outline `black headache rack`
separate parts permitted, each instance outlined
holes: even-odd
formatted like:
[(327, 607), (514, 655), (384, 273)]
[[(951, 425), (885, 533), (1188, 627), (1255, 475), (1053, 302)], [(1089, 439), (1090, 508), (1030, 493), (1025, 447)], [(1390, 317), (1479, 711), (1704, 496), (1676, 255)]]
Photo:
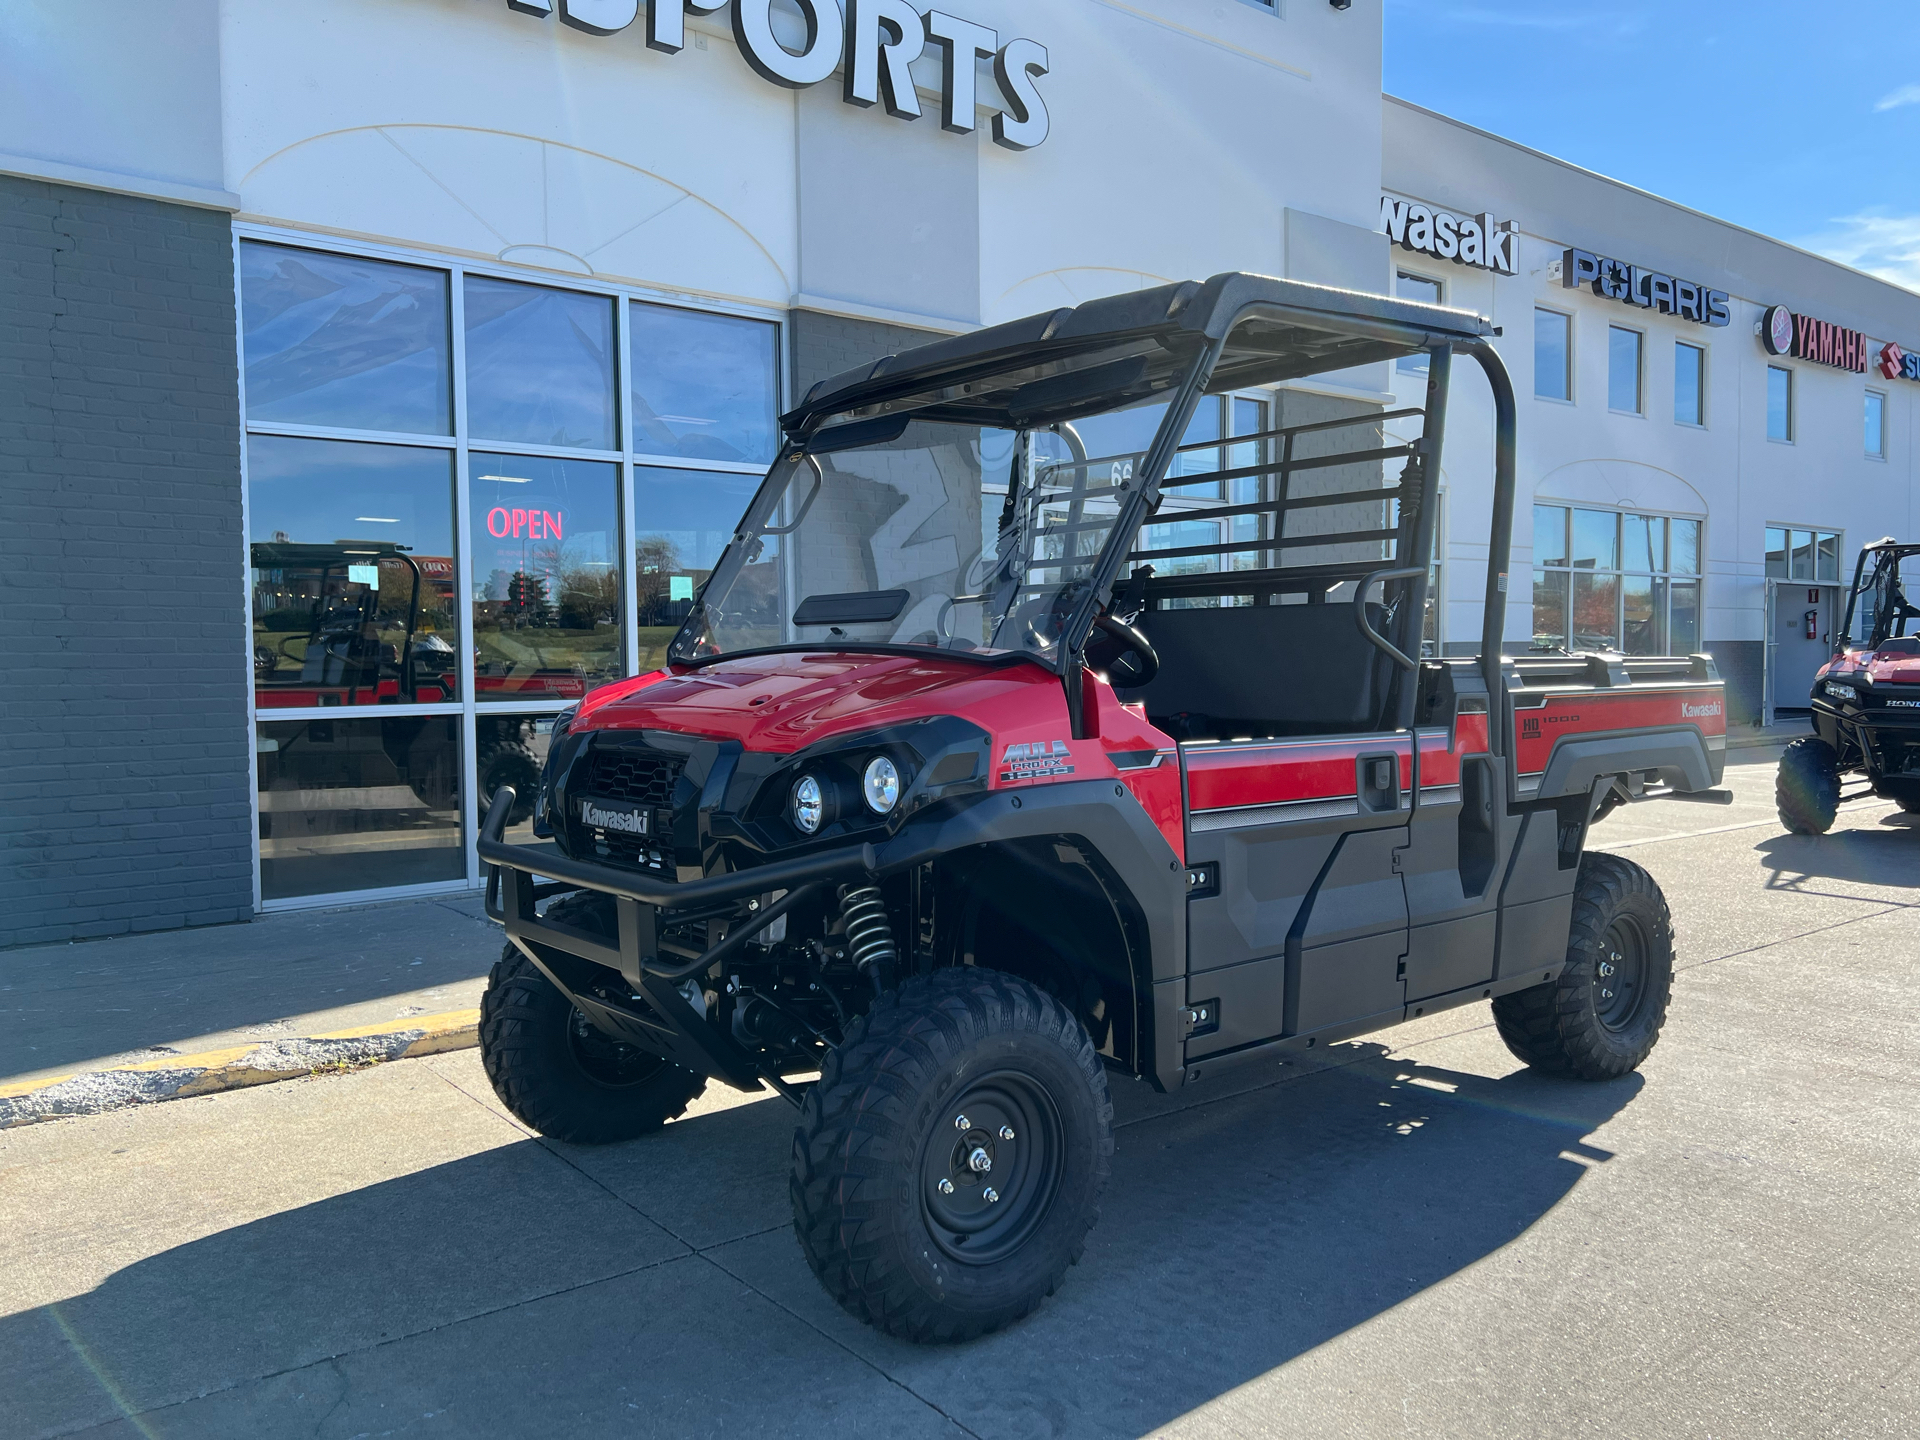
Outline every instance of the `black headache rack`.
[[(871, 843), (685, 882), (567, 857), (555, 845), (517, 846), (501, 839), (515, 796), (512, 786), (497, 789), (476, 849), (488, 869), (485, 912), (597, 1028), (697, 1072), (753, 1092), (766, 1082), (792, 1101), (800, 1092), (706, 1021), (679, 986), (734, 956), (769, 925), (839, 881), (873, 873), (879, 863)], [(584, 888), (614, 896), (618, 934), (610, 938), (539, 917), (538, 902)], [(663, 928), (727, 920), (726, 938), (695, 952), (662, 939)], [(786, 894), (768, 905), (760, 897), (784, 890)], [(620, 983), (609, 988), (607, 971), (616, 972)], [(668, 958), (677, 951), (691, 956), (676, 963)]]
[[(1358, 631), (1380, 657), (1407, 677), (1416, 671), (1452, 357), (1469, 356), (1487, 376), (1495, 406), (1495, 476), (1480, 662), (1490, 696), (1503, 695), (1501, 655), (1514, 498), (1516, 406), (1510, 379), (1490, 341), (1498, 329), (1472, 312), (1247, 273), (1231, 272), (1058, 309), (900, 352), (819, 382), (780, 420), (794, 454), (831, 446), (894, 417), (1019, 429), (1066, 425), (1086, 415), (1158, 396), (1169, 409), (1139, 469), (1140, 481), (1117, 488), (1118, 513), (1097, 523), (1133, 538), (1144, 523), (1180, 519), (1250, 523), (1253, 532), (1228, 538), (1234, 525), (1221, 523), (1223, 543), (1162, 549), (1107, 545), (1091, 563), (1078, 609), (1063, 630), (1069, 651), (1083, 645), (1096, 611), (1115, 595), (1126, 563), (1210, 559), (1216, 571), (1146, 577), (1141, 597), (1151, 608), (1200, 595), (1252, 595), (1258, 606), (1291, 592), (1322, 603), (1336, 586), (1351, 584)], [(1183, 446), (1180, 440), (1199, 396), (1423, 354), (1429, 369), (1424, 406)], [(1249, 441), (1261, 447), (1257, 464), (1228, 471), (1266, 487), (1258, 500), (1170, 514), (1161, 504), (1184, 483), (1167, 472), (1180, 448), (1217, 448)], [(1397, 459), (1407, 464), (1392, 483), (1295, 486), (1315, 470), (1330, 478)], [(1400, 680), (1388, 706), (1400, 726), (1411, 722), (1415, 687)], [(1383, 585), (1381, 613), (1393, 616), (1391, 639), (1371, 623), (1373, 587)], [(1080, 686), (1066, 685), (1070, 724), (1081, 735)], [(1391, 436), (1387, 425), (1419, 416), (1419, 438)], [(1343, 511), (1355, 522), (1333, 529), (1312, 523), (1311, 511), (1332, 519)], [(1318, 549), (1326, 562), (1288, 563), (1300, 552)]]

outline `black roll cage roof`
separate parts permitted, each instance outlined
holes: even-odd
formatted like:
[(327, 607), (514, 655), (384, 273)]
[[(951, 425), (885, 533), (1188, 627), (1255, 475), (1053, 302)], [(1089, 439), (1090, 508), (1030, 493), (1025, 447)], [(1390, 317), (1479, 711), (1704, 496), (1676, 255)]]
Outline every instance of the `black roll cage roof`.
[[(1490, 323), (1472, 312), (1264, 276), (1234, 272), (1086, 302), (919, 346), (822, 380), (780, 422), (791, 438), (804, 441), (831, 416), (867, 412), (935, 390), (945, 391), (936, 401), (912, 406), (916, 417), (1016, 429), (1080, 418), (1173, 387), (1199, 351), (1226, 341), (1208, 379), (1210, 392), (1266, 384), (1411, 355), (1440, 345), (1473, 345), (1498, 333)], [(1057, 364), (1060, 372), (1010, 388), (987, 385), (977, 394), (967, 388), (1023, 359), (1038, 369)], [(1067, 367), (1107, 351), (1116, 358), (1090, 372)]]
[[(1161, 484), (1201, 396), (1352, 368), (1423, 353), (1429, 356), (1425, 432), (1410, 455), (1429, 491), (1437, 482), (1452, 355), (1471, 355), (1486, 375), (1495, 401), (1495, 479), (1479, 664), (1491, 698), (1503, 696), (1502, 654), (1515, 487), (1516, 408), (1510, 377), (1490, 341), (1500, 331), (1475, 312), (1247, 273), (1228, 273), (1090, 301), (911, 348), (818, 382), (782, 420), (791, 459), (801, 458), (832, 421), (856, 423), (891, 415), (1020, 431), (1068, 421), (1162, 395), (1169, 403), (1112, 530), (1128, 539), (1159, 506)], [(1064, 628), (1062, 678), (1076, 735), (1082, 726), (1079, 655), (1099, 610), (1110, 598), (1131, 545), (1111, 544), (1103, 554), (1085, 596)], [(1400, 585), (1415, 617), (1424, 605), (1432, 526), (1425, 523), (1406, 564), (1368, 579)], [(1385, 647), (1404, 668), (1417, 665), (1407, 654)], [(1495, 725), (1491, 748), (1503, 753), (1502, 726)], [(1411, 689), (1403, 685), (1402, 712), (1410, 711)]]

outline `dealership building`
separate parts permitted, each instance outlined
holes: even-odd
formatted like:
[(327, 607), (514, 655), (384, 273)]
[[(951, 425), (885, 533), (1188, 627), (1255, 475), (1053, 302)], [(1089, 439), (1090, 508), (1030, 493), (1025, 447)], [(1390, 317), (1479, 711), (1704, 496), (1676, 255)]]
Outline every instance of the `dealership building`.
[[(471, 889), (483, 879), (472, 847), (486, 793), (531, 781), (554, 716), (595, 684), (655, 667), (775, 449), (778, 414), (817, 380), (912, 344), (1109, 294), (1236, 269), (1435, 301), (1489, 316), (1522, 402), (1507, 646), (1713, 654), (1738, 723), (1803, 704), (1861, 542), (1919, 534), (1920, 295), (1381, 94), (1380, 0), (1063, 0), (1047, 6), (968, 0), (925, 13), (905, 0), (384, 0), (176, 0), (165, 6), (24, 0), (0, 60), (0, 449), (7, 515), (6, 945), (245, 919), (259, 910)], [(1448, 431), (1429, 643), (1437, 654), (1477, 649), (1492, 474), (1492, 407), (1483, 382), (1461, 371)], [(1347, 415), (1420, 403), (1420, 361), (1220, 398), (1199, 422), (1224, 442), (1272, 425), (1300, 395)]]

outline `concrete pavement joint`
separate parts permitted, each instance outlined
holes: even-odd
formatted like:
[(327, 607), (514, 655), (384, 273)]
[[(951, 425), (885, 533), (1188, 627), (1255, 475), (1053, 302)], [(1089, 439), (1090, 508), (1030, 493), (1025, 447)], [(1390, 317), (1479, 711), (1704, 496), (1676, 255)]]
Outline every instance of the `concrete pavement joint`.
[(1883, 908), (1870, 914), (1855, 915), (1824, 925), (1742, 949), (1674, 966), (1676, 973), (1731, 959), (1756, 954), (1769, 949), (1887, 915), (1920, 907), (1912, 903), (1888, 901), (1879, 901)]
[(254, 1384), (328, 1366), (337, 1367), (340, 1360), (366, 1354), (413, 1339), (502, 1314), (529, 1305), (699, 1257), (692, 1251), (686, 1255), (670, 1256), (528, 1296), (388, 1336), (303, 1363), (232, 1380), (177, 1399), (62, 1432), (48, 1432), (63, 1438), (111, 1428), (126, 1422), (140, 1427), (141, 1418), (155, 1415)]
[(767, 1303), (839, 1349), (888, 1383), (922, 1404), (973, 1440), (982, 1440), (981, 1436), (931, 1399), (921, 1394), (910, 1385), (891, 1374), (881, 1366), (764, 1291), (705, 1251), (697, 1251), (697, 1256), (736, 1283), (741, 1285)]
[[(1612, 843), (1597, 839), (1593, 847), (1597, 850), (1614, 851), (1674, 841), (1735, 832), (1746, 829), (1767, 826), (1779, 827), (1778, 819), (1763, 819), (1723, 826), (1645, 837)], [(1853, 813), (1880, 805), (1885, 803), (1876, 799), (1859, 801), (1838, 808), (1837, 814)]]

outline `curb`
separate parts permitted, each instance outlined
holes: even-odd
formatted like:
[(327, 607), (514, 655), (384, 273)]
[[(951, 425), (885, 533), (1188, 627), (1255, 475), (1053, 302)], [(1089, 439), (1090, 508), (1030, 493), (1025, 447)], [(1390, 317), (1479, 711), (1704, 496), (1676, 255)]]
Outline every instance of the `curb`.
[(207, 1094), (477, 1046), (478, 1009), (466, 1009), (297, 1037), (282, 1037), (255, 1043), (0, 1086), (0, 1130), (66, 1117), (93, 1115), (124, 1107)]

